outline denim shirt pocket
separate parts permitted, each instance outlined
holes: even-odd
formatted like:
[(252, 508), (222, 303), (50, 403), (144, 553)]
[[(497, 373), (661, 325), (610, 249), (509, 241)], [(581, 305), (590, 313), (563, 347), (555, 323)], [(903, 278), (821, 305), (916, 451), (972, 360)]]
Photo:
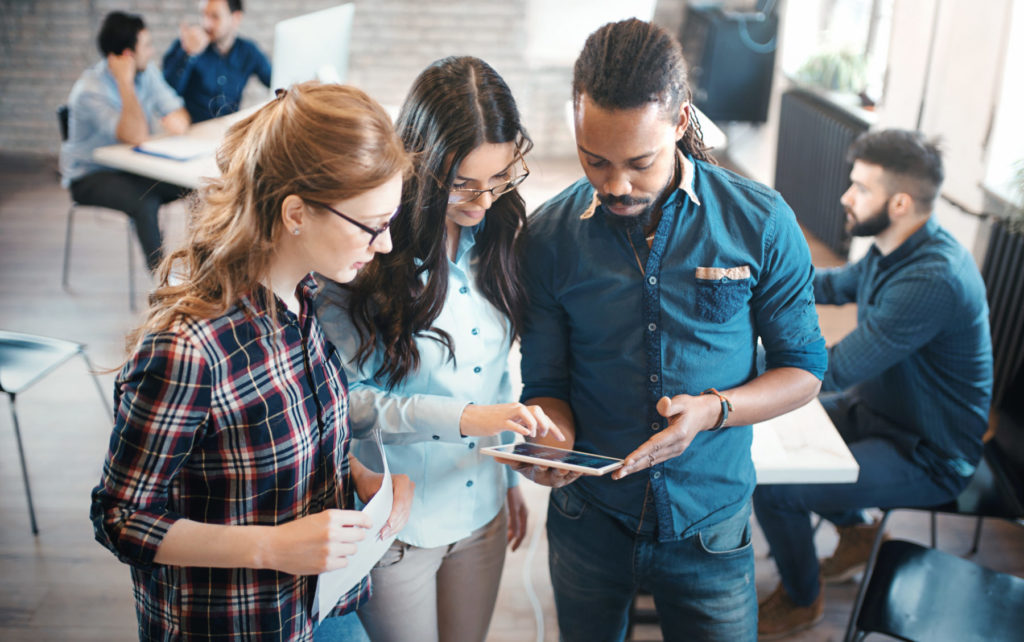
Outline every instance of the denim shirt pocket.
[(697, 267), (695, 274), (697, 289), (697, 310), (702, 319), (715, 323), (724, 323), (744, 308), (749, 298), (751, 285), (750, 268), (746, 265), (734, 267)]

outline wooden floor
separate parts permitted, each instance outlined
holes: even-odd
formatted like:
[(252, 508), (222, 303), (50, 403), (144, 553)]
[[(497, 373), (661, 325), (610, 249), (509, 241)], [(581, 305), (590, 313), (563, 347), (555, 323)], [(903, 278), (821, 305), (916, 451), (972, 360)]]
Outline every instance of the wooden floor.
[[(128, 570), (94, 540), (88, 516), (89, 492), (98, 479), (110, 428), (109, 418), (83, 364), (72, 362), (50, 374), (45, 380), (19, 397), (17, 402), (40, 530), (38, 538), (31, 535), (10, 417), (4, 410), (0, 423), (0, 613), (0, 641), (71, 640), (119, 641), (137, 639)], [(125, 220), (116, 213), (82, 210), (76, 223), (70, 292), (62, 290), (60, 281), (67, 194), (57, 184), (53, 161), (0, 156), (0, 328), (84, 341), (97, 366), (115, 368), (123, 355), (123, 336), (138, 319), (129, 310), (127, 298)], [(525, 489), (532, 511), (530, 545), (509, 556), (489, 641), (557, 640), (543, 529), (547, 490), (527, 483)], [(988, 520), (977, 562), (1024, 576), (1024, 531), (1010, 524)], [(576, 163), (531, 160), (532, 178), (523, 186), (529, 207), (533, 207), (581, 174)], [(854, 583), (826, 588), (826, 620), (793, 640), (841, 640), (855, 590)], [(964, 518), (940, 517), (940, 547), (960, 553), (968, 549), (974, 521)], [(907, 512), (892, 518), (895, 536), (927, 542), (927, 516)], [(757, 588), (762, 595), (773, 589), (778, 579), (760, 533), (756, 530)], [(831, 342), (846, 333), (852, 325), (852, 309), (822, 309), (822, 326)], [(181, 237), (184, 213), (179, 205), (167, 207), (162, 217), (170, 243)], [(836, 542), (833, 529), (823, 526), (818, 536), (818, 550), (827, 555)], [(812, 241), (816, 264), (835, 265), (836, 258)], [(639, 630), (638, 639), (660, 640), (657, 630)], [(110, 396), (112, 374), (100, 375), (105, 395)], [(139, 289), (147, 287), (146, 274), (139, 274)]]

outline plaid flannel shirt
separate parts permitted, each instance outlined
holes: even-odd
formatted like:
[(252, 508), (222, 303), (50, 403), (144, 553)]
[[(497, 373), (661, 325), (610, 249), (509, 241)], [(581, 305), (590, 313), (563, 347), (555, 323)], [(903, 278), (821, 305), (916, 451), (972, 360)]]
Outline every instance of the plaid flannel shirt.
[[(154, 563), (155, 554), (168, 529), (178, 518), (224, 525), (276, 525), (327, 509), (355, 506), (348, 461), (347, 383), (333, 345), (326, 341), (313, 312), (314, 280), (307, 276), (296, 291), (302, 307), (297, 317), (270, 294), (244, 296), (226, 315), (210, 320), (182, 319), (166, 331), (147, 336), (117, 376), (115, 394), (115, 422), (100, 484), (93, 490), (91, 514), (97, 539), (131, 567), (141, 640), (310, 640), (313, 626), (310, 615), (317, 578), (267, 570), (168, 566)], [(338, 603), (331, 615), (352, 611), (369, 597), (369, 582), (366, 578)], [(276, 306), (276, 320), (268, 312), (265, 296)]]

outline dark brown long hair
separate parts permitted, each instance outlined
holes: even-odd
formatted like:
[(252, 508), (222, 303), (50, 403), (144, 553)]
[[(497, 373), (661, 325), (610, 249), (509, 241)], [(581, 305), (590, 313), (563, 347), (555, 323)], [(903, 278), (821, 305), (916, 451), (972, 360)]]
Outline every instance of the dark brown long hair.
[[(461, 162), (480, 145), (513, 142), (524, 156), (533, 145), (521, 123), (517, 106), (506, 83), (487, 63), (475, 57), (450, 57), (432, 63), (417, 77), (399, 114), (397, 128), (407, 150), (415, 155), (414, 170), (403, 187), (402, 213), (390, 228), (395, 250), (371, 263), (348, 287), (351, 292), (349, 312), (361, 338), (356, 360), (361, 366), (378, 347), (383, 350), (383, 363), (375, 375), (391, 388), (419, 367), (420, 356), (414, 339), (421, 335), (442, 343), (454, 360), (454, 341), (448, 333), (433, 326), (446, 300), (449, 274), (448, 270), (446, 216), (449, 192)], [(526, 226), (525, 203), (516, 189), (494, 200), (475, 242), (479, 268), (475, 281), (488, 300), (511, 321), (511, 343), (520, 331), (525, 300), (517, 248), (518, 235)]]
[[(665, 116), (675, 122), (684, 103), (691, 101), (691, 91), (688, 85), (686, 65), (681, 45), (671, 34), (659, 26), (636, 19), (630, 19), (604, 25), (588, 37), (574, 67), (573, 98), (575, 102), (585, 93), (602, 109), (632, 109), (653, 102), (659, 103)], [(691, 113), (690, 125), (677, 145), (680, 150), (698, 160), (716, 163), (704, 142), (699, 122)]]
[(297, 85), (230, 128), (216, 156), (221, 175), (204, 187), (184, 246), (168, 254), (157, 269), (158, 287), (153, 293), (145, 322), (128, 337), (129, 350), (146, 334), (167, 329), (178, 317), (215, 318), (227, 312), (244, 294), (253, 292), (268, 273), (277, 241), (284, 232), (280, 211), (285, 198), (292, 193), (307, 201), (334, 202), (351, 198), (380, 185), (409, 169), (411, 162), (384, 109), (361, 90), (346, 86), (310, 82)]

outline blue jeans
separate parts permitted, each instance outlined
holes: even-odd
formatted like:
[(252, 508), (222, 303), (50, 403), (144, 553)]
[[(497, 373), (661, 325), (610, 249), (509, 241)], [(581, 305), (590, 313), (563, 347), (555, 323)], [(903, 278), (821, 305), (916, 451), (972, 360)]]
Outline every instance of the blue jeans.
[[(816, 600), (819, 590), (819, 563), (813, 542), (812, 511), (840, 527), (863, 523), (863, 509), (875, 507), (927, 507), (947, 502), (955, 497), (970, 479), (942, 472), (941, 460), (923, 446), (899, 445), (899, 428), (852, 399), (840, 394), (826, 394), (819, 398), (860, 467), (858, 481), (848, 484), (786, 484), (757, 486), (753, 496), (754, 510), (776, 563), (783, 588), (797, 605), (808, 605)], [(884, 438), (885, 432), (893, 432), (893, 439)]]
[(652, 592), (665, 641), (690, 640), (739, 642), (756, 639), (757, 613), (753, 551), (750, 534), (750, 506), (684, 540), (660, 542), (652, 535), (634, 533), (606, 513), (582, 499), (570, 485), (551, 492), (547, 520), (550, 569), (561, 639), (569, 641), (623, 640), (626, 633), (629, 607), (639, 587)]
[(325, 618), (314, 630), (313, 642), (371, 642), (364, 629), (357, 614), (353, 611), (342, 616)]

